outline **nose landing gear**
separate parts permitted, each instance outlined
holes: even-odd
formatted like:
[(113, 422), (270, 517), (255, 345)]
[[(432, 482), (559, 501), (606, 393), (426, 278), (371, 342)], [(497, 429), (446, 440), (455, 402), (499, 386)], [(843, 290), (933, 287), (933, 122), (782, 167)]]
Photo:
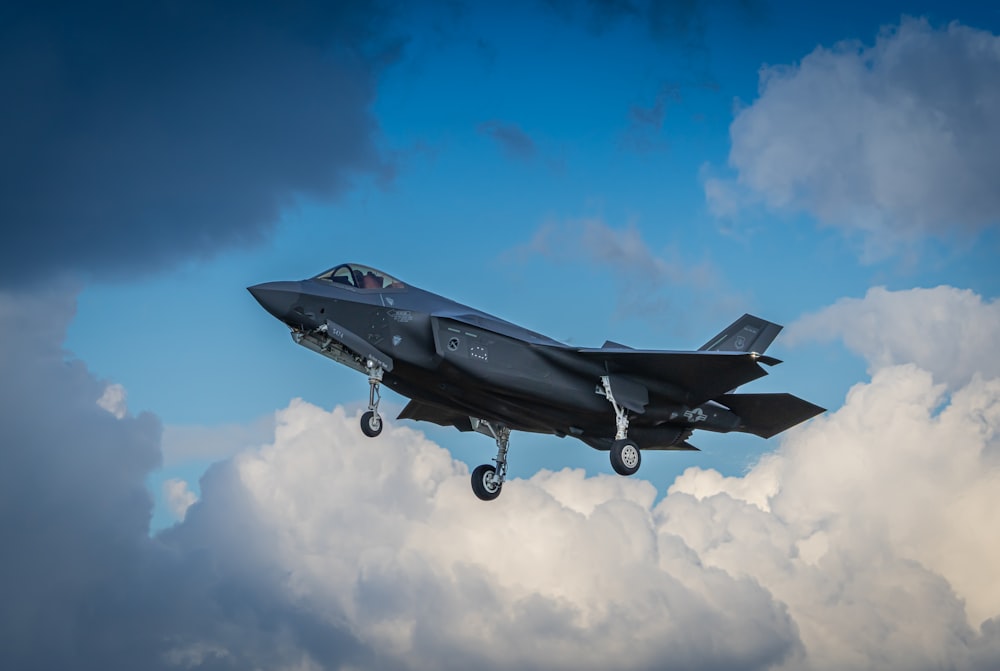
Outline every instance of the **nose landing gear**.
[(362, 432), (369, 437), (376, 437), (381, 433), (383, 426), (382, 420), (378, 412), (378, 408), (380, 400), (380, 386), (383, 374), (383, 368), (370, 359), (365, 362), (368, 370), (370, 390), (368, 409), (362, 416), (360, 422)]

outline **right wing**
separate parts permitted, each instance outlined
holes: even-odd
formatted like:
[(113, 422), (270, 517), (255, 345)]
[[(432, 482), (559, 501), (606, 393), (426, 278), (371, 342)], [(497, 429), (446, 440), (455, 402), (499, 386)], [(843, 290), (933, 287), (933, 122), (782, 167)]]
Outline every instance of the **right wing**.
[(752, 353), (699, 351), (695, 352), (683, 352), (602, 348), (569, 350), (572, 354), (600, 365), (610, 374), (628, 376), (652, 389), (656, 389), (690, 405), (697, 405), (726, 393), (744, 384), (768, 374), (759, 364), (775, 365), (780, 362), (776, 359)]

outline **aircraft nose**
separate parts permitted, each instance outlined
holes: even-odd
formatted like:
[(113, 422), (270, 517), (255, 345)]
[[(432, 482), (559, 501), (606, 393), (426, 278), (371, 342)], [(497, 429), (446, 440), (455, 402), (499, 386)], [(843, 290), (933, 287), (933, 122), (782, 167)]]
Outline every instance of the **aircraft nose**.
[(271, 314), (282, 321), (286, 321), (293, 306), (300, 298), (300, 282), (279, 281), (260, 284), (248, 287), (248, 292)]

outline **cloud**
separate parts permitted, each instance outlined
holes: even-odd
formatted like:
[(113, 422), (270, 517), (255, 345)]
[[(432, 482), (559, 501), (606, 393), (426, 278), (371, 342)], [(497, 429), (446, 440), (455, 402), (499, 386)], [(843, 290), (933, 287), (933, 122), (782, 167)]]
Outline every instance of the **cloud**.
[(633, 105), (629, 112), (629, 126), (620, 138), (620, 144), (629, 149), (642, 153), (669, 148), (669, 143), (661, 135), (668, 106), (682, 101), (679, 85), (673, 84), (664, 84), (657, 93), (654, 103), (649, 107), (643, 107), (639, 105)]
[(784, 337), (789, 344), (811, 341), (827, 342), (835, 339), (842, 340), (848, 348), (864, 357), (872, 372), (897, 364), (912, 363), (933, 374), (935, 380), (946, 383), (953, 389), (964, 387), (977, 375), (988, 379), (1000, 376), (1000, 357), (989, 354), (995, 347), (1000, 333), (1000, 304), (996, 300), (986, 301), (974, 292), (947, 286), (891, 292), (883, 287), (870, 288), (863, 299), (843, 298), (832, 305), (798, 320), (787, 329)]
[(696, 263), (685, 257), (672, 245), (654, 252), (645, 241), (639, 228), (633, 224), (615, 229), (596, 217), (562, 222), (549, 221), (540, 227), (529, 242), (516, 250), (516, 256), (538, 255), (560, 262), (584, 263), (607, 270), (618, 289), (617, 317), (637, 317), (655, 319), (658, 326), (663, 322), (660, 316), (682, 307), (689, 312), (708, 309), (713, 313), (731, 311), (731, 293), (727, 291), (717, 268), (708, 260)]
[(164, 465), (168, 467), (191, 461), (215, 461), (230, 457), (245, 449), (255, 448), (270, 442), (273, 436), (275, 423), (273, 413), (246, 424), (230, 424), (214, 426), (188, 425), (166, 425), (163, 430), (162, 445)]
[[(377, 451), (356, 430), (357, 419), (338, 408), (331, 413), (298, 400), (279, 414), (274, 444), (229, 462), (225, 488), (204, 482), (205, 503), (194, 506), (177, 533), (183, 544), (202, 545), (218, 531), (204, 519), (216, 505), (230, 511), (248, 500), (254, 536), (267, 540), (268, 554), (294, 603), (321, 622), (334, 623), (345, 617), (364, 645), (384, 654), (386, 666), (422, 669), (453, 668), (650, 668), (669, 656), (681, 668), (741, 667), (766, 668), (797, 650), (795, 630), (783, 609), (755, 582), (700, 568), (696, 558), (672, 538), (658, 538), (650, 513), (656, 490), (646, 482), (607, 476), (586, 479), (581, 471), (545, 472), (530, 481), (510, 481), (497, 505), (484, 505), (471, 495), (467, 468), (414, 429), (389, 426)], [(594, 645), (594, 632), (601, 632), (600, 644)], [(173, 532), (164, 539), (177, 544)], [(754, 612), (749, 622), (740, 614)]]
[(493, 138), (509, 157), (525, 160), (533, 158), (536, 153), (536, 145), (530, 136), (522, 130), (520, 126), (516, 124), (503, 122), (496, 120), (491, 120), (479, 124), (476, 130), (480, 133)]
[[(0, 292), (0, 406), (0, 534), (4, 548), (0, 555), (0, 626), (4, 639), (0, 651), (0, 669), (178, 669), (290, 668), (313, 655), (376, 668), (346, 628), (305, 619), (282, 596), (281, 577), (268, 574), (267, 538), (244, 535), (255, 514), (249, 500), (229, 509), (215, 503), (201, 519), (213, 519), (210, 533), (189, 544), (168, 544), (148, 536), (153, 502), (144, 481), (160, 462), (158, 419), (147, 413), (116, 417), (98, 405), (108, 386), (59, 347), (74, 310), (72, 293), (53, 289), (17, 295)], [(48, 305), (50, 318), (40, 326), (22, 318), (39, 304)], [(223, 484), (210, 478), (208, 501), (215, 499)], [(236, 487), (225, 498), (235, 506)]]
[(374, 3), (330, 3), (305, 1), (288, 7), (255, 3), (195, 2), (89, 3), (85, 11), (75, 3), (17, 3), (1, 26), (0, 80), (6, 93), (0, 116), (5, 138), (0, 158), (0, 218), (5, 224), (4, 244), (0, 248), (0, 286), (23, 286), (60, 274), (115, 277), (159, 269), (183, 259), (261, 240), (275, 224), (281, 211), (303, 197), (326, 198), (340, 193), (359, 173), (386, 177), (391, 169), (377, 146), (378, 128), (370, 109), (379, 73), (399, 47), (386, 33), (390, 20)]
[(795, 65), (762, 67), (758, 99), (738, 112), (730, 128), (732, 144), (728, 163), (737, 174), (735, 180), (709, 177), (704, 186), (710, 208), (721, 216), (729, 216), (759, 202), (776, 211), (804, 212), (863, 240), (868, 259), (884, 258), (929, 236), (971, 235), (1000, 223), (1000, 194), (994, 186), (1000, 178), (1000, 94), (995, 84), (1000, 78), (1000, 36), (956, 23), (935, 29), (926, 20), (904, 18), (899, 25), (883, 29), (871, 47), (852, 41), (815, 49)]
[[(108, 634), (121, 627), (113, 637), (129, 638), (134, 629), (120, 610), (120, 604), (134, 601), (127, 593), (148, 557), (148, 527), (153, 504), (143, 480), (159, 464), (159, 421), (150, 414), (117, 417), (97, 404), (109, 388), (76, 360), (68, 359), (60, 347), (74, 302), (66, 293), (54, 291), (16, 296), (0, 294), (0, 413), (0, 538), (4, 538), (0, 561), (0, 627), (4, 641), (0, 649), (0, 668), (100, 668), (107, 659)], [(45, 304), (50, 318), (41, 324), (23, 317)], [(117, 662), (128, 661), (131, 644), (122, 644)]]
[[(150, 415), (114, 417), (96, 404), (108, 387), (58, 349), (63, 335), (58, 324), (32, 331), (19, 320), (26, 306), (44, 298), (69, 319), (73, 302), (61, 296), (0, 296), (0, 398), (6, 419), (0, 428), (0, 527), (6, 550), (0, 554), (0, 618), (7, 642), (0, 650), (2, 668), (327, 668), (390, 669), (619, 668), (748, 669), (933, 668), (994, 669), (1000, 661), (1000, 590), (994, 578), (1000, 554), (993, 516), (1000, 477), (1000, 376), (974, 375), (950, 391), (920, 366), (890, 357), (850, 391), (843, 407), (788, 433), (778, 449), (740, 478), (695, 468), (685, 472), (658, 503), (656, 487), (643, 480), (566, 469), (509, 481), (497, 502), (481, 503), (470, 493), (468, 468), (415, 429), (390, 423), (374, 442), (359, 435), (356, 414), (295, 401), (277, 413), (273, 439), (213, 466), (201, 481), (201, 499), (187, 509), (184, 521), (153, 538), (148, 537), (150, 497), (142, 483), (158, 462), (158, 422)], [(947, 290), (934, 300), (969, 323), (988, 323), (992, 305)], [(878, 305), (890, 316), (925, 304), (897, 291)], [(985, 345), (972, 331), (960, 331), (939, 345), (975, 350)]]
[(170, 510), (175, 519), (183, 520), (187, 511), (198, 499), (197, 495), (191, 491), (187, 482), (180, 479), (175, 478), (167, 480), (163, 484), (163, 492)]
[(122, 385), (115, 383), (107, 386), (101, 396), (97, 401), (98, 406), (105, 410), (114, 416), (119, 419), (123, 419), (128, 413), (127, 402), (127, 392)]
[[(708, 3), (696, 0), (673, 1), (651, 0), (620, 1), (616, 0), (596, 0), (586, 3), (575, 3), (568, 0), (545, 0), (544, 4), (551, 8), (558, 15), (567, 20), (581, 20), (590, 32), (597, 35), (604, 34), (623, 22), (633, 22), (647, 31), (648, 37), (658, 42), (676, 42), (691, 48), (704, 49), (705, 11)], [(583, 15), (577, 16), (578, 10)]]
[(743, 478), (723, 478), (716, 472), (690, 469), (674, 483), (658, 511), (667, 518), (665, 529), (679, 535), (708, 566), (756, 579), (790, 609), (814, 668), (871, 668), (883, 654), (893, 668), (959, 667), (976, 657), (978, 645), (990, 648), (994, 665), (1000, 658), (1000, 643), (988, 619), (1000, 616), (1000, 592), (991, 576), (1000, 551), (995, 535), (988, 533), (1000, 468), (983, 453), (996, 447), (992, 434), (1000, 417), (1000, 380), (976, 381), (941, 408), (942, 390), (925, 371), (906, 365), (879, 370), (870, 383), (856, 385), (842, 409), (791, 434), (777, 453), (764, 459)]

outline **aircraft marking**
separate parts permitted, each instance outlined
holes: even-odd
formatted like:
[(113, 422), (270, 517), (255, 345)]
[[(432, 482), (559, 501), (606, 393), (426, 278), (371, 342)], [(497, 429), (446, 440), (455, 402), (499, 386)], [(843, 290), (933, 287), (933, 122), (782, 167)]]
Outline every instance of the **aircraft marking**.
[(694, 423), (706, 421), (708, 418), (705, 412), (700, 408), (694, 408), (694, 409), (685, 411), (684, 414), (685, 418), (690, 422)]

